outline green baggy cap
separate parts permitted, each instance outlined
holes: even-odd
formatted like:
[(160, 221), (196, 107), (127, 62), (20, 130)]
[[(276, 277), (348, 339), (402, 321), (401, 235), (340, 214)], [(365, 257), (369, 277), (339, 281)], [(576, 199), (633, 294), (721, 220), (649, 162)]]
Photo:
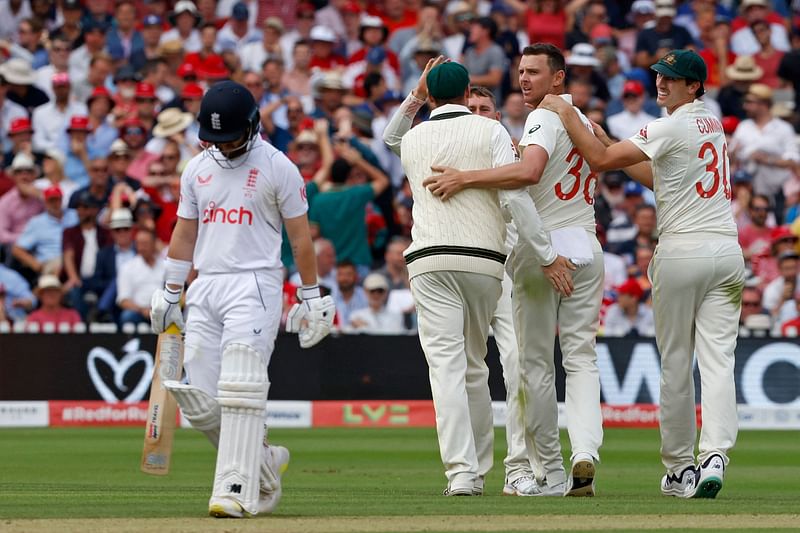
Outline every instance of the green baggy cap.
[(707, 78), (707, 68), (703, 59), (695, 52), (691, 50), (673, 50), (669, 52), (656, 63), (649, 68), (667, 77), (686, 79), (690, 81), (699, 81), (701, 84), (701, 94), (705, 93), (703, 85)]
[(455, 62), (447, 62), (434, 67), (427, 75), (426, 80), (429, 94), (435, 99), (440, 100), (445, 100), (455, 98), (464, 94), (469, 84), (469, 73), (463, 65)]

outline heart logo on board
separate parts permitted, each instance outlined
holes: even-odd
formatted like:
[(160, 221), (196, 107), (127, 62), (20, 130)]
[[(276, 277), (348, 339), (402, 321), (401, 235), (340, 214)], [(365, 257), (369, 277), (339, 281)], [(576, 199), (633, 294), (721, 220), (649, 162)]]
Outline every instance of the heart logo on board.
[[(108, 349), (101, 347), (95, 347), (89, 353), (87, 359), (87, 367), (91, 380), (102, 399), (107, 402), (116, 403), (121, 401), (125, 403), (133, 403), (144, 400), (151, 380), (154, 364), (154, 358), (149, 352), (139, 349), (140, 343), (139, 339), (134, 338), (127, 342), (123, 347), (124, 356), (118, 360)], [(144, 363), (145, 368), (139, 381), (126, 397), (118, 398), (105, 381), (97, 368), (98, 360), (108, 366), (113, 371), (113, 383), (116, 388), (124, 393), (128, 391), (128, 387), (124, 383), (125, 374), (138, 363)]]

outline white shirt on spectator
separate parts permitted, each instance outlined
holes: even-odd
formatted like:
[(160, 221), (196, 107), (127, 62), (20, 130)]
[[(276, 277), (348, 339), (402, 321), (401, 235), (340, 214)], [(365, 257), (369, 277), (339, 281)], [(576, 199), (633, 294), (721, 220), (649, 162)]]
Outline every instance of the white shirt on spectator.
[(28, 114), (24, 107), (11, 101), (6, 98), (5, 100), (0, 108), (0, 143), (4, 152), (11, 148), (11, 143), (7, 135), (12, 121), (18, 118), (27, 118)]
[(605, 317), (604, 326), (604, 335), (611, 337), (619, 337), (626, 336), (635, 329), (639, 336), (646, 336), (651, 337), (655, 335), (653, 312), (652, 308), (640, 302), (635, 320), (631, 320), (624, 312), (617, 302), (608, 307)]
[[(762, 307), (771, 313), (776, 310), (781, 303), (784, 289), (784, 278), (779, 276), (769, 283), (764, 289), (762, 297)], [(798, 274), (796, 281), (795, 287), (800, 286), (800, 274)]]
[(126, 299), (131, 299), (136, 306), (145, 307), (150, 306), (150, 300), (153, 292), (163, 287), (164, 263), (160, 257), (156, 257), (153, 266), (146, 263), (140, 254), (122, 266), (117, 275), (117, 304)]
[(623, 110), (622, 112), (609, 116), (606, 121), (608, 126), (609, 132), (616, 138), (622, 140), (626, 139), (638, 133), (641, 128), (657, 118), (643, 111), (634, 114), (627, 110)]
[(628, 276), (627, 273), (627, 264), (625, 260), (622, 256), (606, 251), (605, 250), (603, 255), (604, 263), (604, 270), (605, 274), (604, 279), (604, 290), (611, 290), (615, 287), (620, 285), (625, 282)]
[[(392, 334), (401, 334), (406, 331), (404, 325), (402, 314), (396, 311), (390, 310), (387, 306), (383, 306), (378, 312), (369, 307), (354, 311), (350, 316), (350, 321), (347, 330), (358, 333), (391, 335)], [(364, 325), (354, 326), (354, 322), (361, 322), (365, 323)]]
[[(216, 42), (216, 48), (222, 51), (232, 50), (238, 53), (247, 45), (253, 43), (261, 43), (263, 39), (261, 31), (254, 29), (248, 29), (247, 33), (241, 37), (237, 36), (233, 30), (230, 22), (224, 25), (218, 32)], [(260, 72), (261, 68), (256, 69)]]
[(793, 177), (793, 170), (760, 164), (750, 161), (751, 156), (756, 152), (763, 152), (782, 159), (800, 161), (800, 151), (796, 142), (794, 128), (787, 122), (778, 118), (773, 118), (761, 128), (751, 119), (746, 119), (739, 124), (731, 140), (729, 147), (731, 153), (735, 153), (740, 161), (753, 176), (753, 186), (755, 194), (766, 194), (772, 196), (782, 189), (783, 184)]
[(159, 42), (162, 44), (169, 41), (178, 40), (182, 42), (183, 49), (184, 53), (191, 53), (200, 51), (202, 48), (202, 43), (199, 31), (194, 28), (187, 39), (182, 38), (177, 28), (173, 28), (162, 34)]
[(88, 278), (94, 275), (95, 271), (97, 253), (98, 251), (97, 232), (97, 228), (94, 227), (90, 229), (82, 229), (82, 233), (84, 240), (84, 244), (81, 261), (80, 274), (82, 278)]
[(32, 116), (32, 126), (34, 131), (32, 139), (33, 149), (43, 152), (50, 148), (56, 148), (73, 116), (88, 116), (88, 109), (84, 103), (76, 101), (70, 101), (63, 111), (56, 105), (55, 100), (51, 101), (34, 109)]
[[(749, 25), (734, 32), (730, 38), (730, 45), (731, 51), (737, 55), (754, 55), (760, 51), (761, 47), (756, 39), (752, 30)], [(771, 35), (771, 44), (777, 50), (783, 52), (788, 52), (791, 48), (786, 29), (782, 24), (774, 23), (770, 23)]]
[(10, 0), (0, 0), (0, 12), (3, 16), (0, 16), (0, 40), (12, 41), (17, 42), (17, 31), (20, 23), (23, 19), (32, 17), (33, 13), (30, 4), (29, 0), (23, 0), (16, 14), (12, 14), (10, 4)]

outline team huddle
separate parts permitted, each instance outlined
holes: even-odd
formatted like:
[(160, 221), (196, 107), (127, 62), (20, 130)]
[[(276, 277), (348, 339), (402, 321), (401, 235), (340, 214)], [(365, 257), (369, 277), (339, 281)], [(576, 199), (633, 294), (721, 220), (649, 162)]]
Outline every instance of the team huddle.
[[(518, 79), (529, 112), (518, 152), (499, 118), (491, 91), (471, 86), (465, 67), (440, 57), (432, 59), (385, 129), (384, 142), (400, 157), (414, 197), (412, 243), (405, 252), (421, 342), (429, 368), (440, 453), (447, 480), (445, 496), (480, 496), (493, 463), (493, 424), (486, 363), (487, 339), (492, 328), (501, 354), (508, 406), (504, 494), (522, 496), (593, 496), (603, 437), (599, 377), (595, 347), (604, 280), (603, 252), (595, 233), (594, 194), (598, 172), (620, 168), (655, 193), (659, 240), (650, 268), (657, 342), (662, 362), (660, 402), (661, 457), (666, 471), (659, 486), (663, 494), (685, 498), (714, 498), (720, 490), (738, 430), (733, 369), (744, 262), (730, 205), (727, 151), (724, 134), (700, 98), (707, 75), (704, 61), (692, 51), (671, 51), (655, 64), (658, 104), (668, 112), (631, 138), (615, 143), (576, 109), (564, 93), (565, 59), (555, 46), (540, 43), (524, 48)], [(173, 323), (185, 331), (187, 384), (167, 382), (186, 418), (219, 449), (209, 514), (219, 517), (243, 517), (275, 511), (281, 495), (281, 476), (290, 461), (288, 449), (268, 443), (264, 422), (269, 381), (267, 370), (280, 320), (281, 265), (279, 255), (282, 223), (286, 228), (302, 281), (301, 300), (290, 312), (287, 330), (299, 332), (301, 347), (312, 347), (329, 333), (335, 310), (331, 297), (320, 297), (301, 175), (283, 154), (258, 137), (258, 109), (246, 89), (231, 81), (215, 85), (202, 101), (200, 137), (211, 146), (189, 162), (181, 178), (180, 218), (170, 242), (164, 289), (153, 295), (151, 321), (157, 334)], [(570, 445), (569, 468), (565, 470), (560, 441), (555, 386), (554, 342), (558, 336), (566, 375), (566, 419)], [(702, 426), (697, 457), (693, 362), (696, 352), (702, 383)], [(192, 267), (199, 273), (187, 292), (185, 325), (179, 303)], [(427, 102), (431, 118), (411, 128), (417, 111)], [(223, 217), (238, 216), (238, 224), (217, 224), (217, 211)]]

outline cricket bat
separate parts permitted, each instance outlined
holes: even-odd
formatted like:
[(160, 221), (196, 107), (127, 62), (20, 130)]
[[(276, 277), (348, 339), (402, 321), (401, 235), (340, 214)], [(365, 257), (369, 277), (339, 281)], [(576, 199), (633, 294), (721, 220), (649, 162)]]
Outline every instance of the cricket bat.
[(183, 341), (179, 328), (171, 323), (168, 328), (158, 336), (153, 375), (150, 392), (141, 465), (141, 470), (145, 473), (153, 475), (165, 475), (169, 472), (173, 441), (176, 423), (177, 403), (173, 396), (162, 385), (165, 381), (172, 380), (180, 381), (183, 367)]

